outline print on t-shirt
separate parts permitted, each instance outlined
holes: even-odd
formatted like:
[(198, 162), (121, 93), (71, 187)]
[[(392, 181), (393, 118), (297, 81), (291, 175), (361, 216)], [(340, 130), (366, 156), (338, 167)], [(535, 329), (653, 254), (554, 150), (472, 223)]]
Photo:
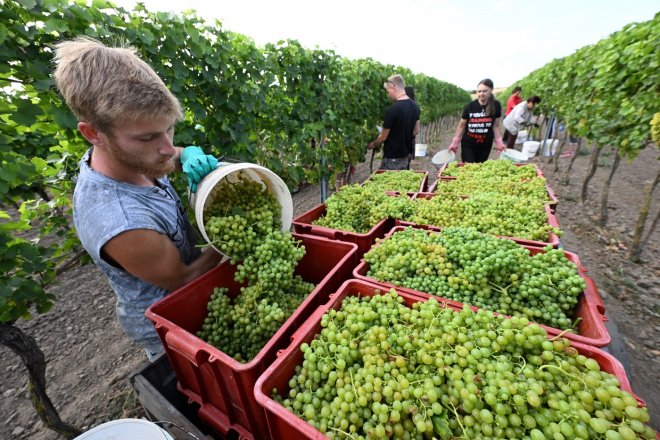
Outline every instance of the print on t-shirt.
[(467, 136), (471, 138), (474, 143), (481, 144), (486, 142), (487, 134), (491, 128), (493, 123), (493, 118), (486, 115), (483, 110), (477, 113), (469, 113), (469, 117), (467, 123)]
[(462, 143), (475, 146), (479, 145), (490, 149), (494, 136), (495, 121), (501, 116), (501, 106), (498, 100), (494, 100), (494, 112), (490, 115), (486, 115), (486, 106), (479, 103), (478, 100), (474, 100), (465, 106), (462, 116), (462, 119), (466, 121), (466, 127), (462, 139)]

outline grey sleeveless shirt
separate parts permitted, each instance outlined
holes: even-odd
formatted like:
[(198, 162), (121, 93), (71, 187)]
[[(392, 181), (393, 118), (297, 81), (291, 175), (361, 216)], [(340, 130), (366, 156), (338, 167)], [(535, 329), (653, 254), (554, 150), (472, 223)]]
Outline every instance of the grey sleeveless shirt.
[(101, 249), (110, 239), (128, 230), (147, 229), (156, 231), (169, 237), (177, 248), (184, 263), (189, 264), (202, 253), (195, 245), (195, 234), (179, 198), (166, 176), (157, 180), (157, 185), (152, 187), (142, 187), (114, 180), (93, 170), (89, 164), (92, 147), (86, 152), (81, 161), (73, 198), (74, 222), (80, 241), (100, 269), (106, 274), (117, 297), (116, 314), (125, 333), (139, 345), (157, 351), (161, 350), (160, 341), (152, 323), (143, 315), (149, 306), (166, 295), (169, 291), (137, 278), (126, 271), (104, 260), (101, 255)]

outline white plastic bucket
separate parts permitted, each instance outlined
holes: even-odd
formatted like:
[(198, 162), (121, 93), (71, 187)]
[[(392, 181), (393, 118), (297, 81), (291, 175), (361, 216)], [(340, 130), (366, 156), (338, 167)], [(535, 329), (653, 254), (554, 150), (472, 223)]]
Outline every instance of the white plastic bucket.
[(559, 141), (556, 139), (548, 139), (541, 142), (541, 149), (543, 156), (554, 156), (555, 153), (558, 147)]
[(145, 420), (139, 419), (121, 419), (104, 423), (90, 430), (83, 433), (73, 440), (173, 440), (172, 436), (164, 430), (155, 424)]
[(521, 152), (513, 149), (507, 149), (500, 154), (500, 159), (509, 160), (515, 163), (523, 163), (527, 161), (527, 156)]
[(416, 144), (415, 147), (415, 157), (425, 157), (427, 154), (428, 145), (426, 144)]
[(276, 174), (262, 166), (250, 163), (238, 163), (234, 164), (220, 163), (217, 168), (206, 176), (198, 185), (197, 191), (191, 201), (194, 205), (195, 217), (199, 229), (207, 243), (211, 244), (204, 227), (204, 209), (212, 203), (216, 194), (213, 190), (220, 181), (227, 179), (231, 182), (236, 182), (240, 176), (259, 182), (275, 196), (281, 207), (281, 218), (282, 230), (286, 231), (290, 230), (293, 213), (293, 203), (289, 189), (283, 180)]
[(540, 142), (536, 141), (525, 141), (523, 144), (522, 149), (522, 153), (525, 154), (528, 159), (534, 157), (538, 151), (540, 146)]
[(455, 153), (450, 151), (448, 150), (442, 150), (435, 154), (432, 158), (432, 162), (438, 170), (442, 165), (455, 161), (456, 159)]
[(529, 134), (527, 130), (520, 130), (518, 133), (518, 135), (515, 142), (517, 144), (523, 144), (528, 138), (528, 134)]

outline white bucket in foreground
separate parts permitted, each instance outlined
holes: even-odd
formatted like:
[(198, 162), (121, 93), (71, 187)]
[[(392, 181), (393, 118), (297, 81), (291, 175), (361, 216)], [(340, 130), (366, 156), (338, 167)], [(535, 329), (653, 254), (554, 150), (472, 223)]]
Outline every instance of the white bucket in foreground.
[(172, 436), (164, 430), (155, 424), (145, 420), (139, 419), (121, 419), (104, 423), (78, 436), (73, 440), (173, 440)]
[(523, 144), (522, 148), (522, 152), (526, 155), (528, 159), (534, 157), (537, 153), (539, 149), (540, 145), (540, 142), (536, 141), (525, 141)]
[(527, 156), (521, 152), (513, 149), (507, 149), (500, 154), (500, 159), (504, 159), (516, 163), (523, 163), (527, 161)]
[(237, 182), (239, 177), (243, 176), (251, 180), (259, 182), (275, 196), (281, 207), (281, 218), (282, 230), (289, 231), (292, 223), (293, 209), (292, 198), (289, 189), (283, 180), (276, 174), (262, 166), (250, 163), (238, 163), (234, 164), (220, 163), (217, 168), (206, 176), (198, 185), (197, 191), (192, 200), (194, 204), (195, 218), (199, 229), (207, 243), (211, 244), (204, 225), (204, 208), (212, 203), (216, 194), (213, 190), (220, 181), (226, 179), (230, 182)]
[(427, 155), (428, 145), (426, 144), (415, 144), (415, 157), (424, 157)]
[(443, 165), (455, 161), (456, 159), (455, 153), (450, 151), (448, 150), (442, 150), (437, 153), (433, 156), (432, 161), (435, 167), (439, 169)]

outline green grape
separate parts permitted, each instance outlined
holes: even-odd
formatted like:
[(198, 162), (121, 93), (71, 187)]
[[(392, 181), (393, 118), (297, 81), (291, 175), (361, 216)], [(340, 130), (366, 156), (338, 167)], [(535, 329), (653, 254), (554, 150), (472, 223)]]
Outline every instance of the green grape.
[(403, 170), (401, 171), (387, 171), (373, 174), (364, 182), (363, 187), (371, 189), (376, 189), (380, 191), (386, 191), (406, 193), (409, 192), (416, 192), (420, 191), (421, 184), (424, 177), (422, 173), (410, 170)]
[(548, 225), (548, 215), (542, 201), (510, 195), (502, 194), (485, 189), (484, 191), (467, 197), (454, 196), (425, 198), (420, 196), (411, 202), (413, 207), (410, 217), (401, 219), (419, 224), (447, 227), (455, 226), (476, 228), (480, 232), (494, 235), (514, 237), (531, 240), (548, 241), (550, 232), (561, 235), (561, 230)]
[[(306, 252), (290, 233), (281, 231), (281, 209), (276, 199), (257, 182), (240, 177), (234, 182), (224, 180), (213, 190), (205, 210), (205, 228), (213, 244), (237, 263), (235, 281), (247, 283), (234, 298), (230, 298), (228, 288), (215, 288), (207, 306), (208, 314), (196, 335), (241, 362), (246, 362), (254, 358), (315, 287), (293, 273)], [(306, 412), (311, 415), (314, 408), (306, 407)]]
[[(575, 308), (579, 294), (587, 287), (573, 263), (567, 260), (561, 250), (546, 248), (543, 252), (531, 255), (530, 251), (510, 240), (502, 239), (480, 233), (473, 228), (450, 227), (437, 234), (409, 227), (380, 242), (363, 256), (369, 267), (368, 276), (378, 280), (421, 291), (506, 314), (523, 317), (557, 328), (571, 328), (573, 321), (572, 312)], [(531, 344), (533, 340), (525, 337), (520, 343)]]
[(508, 161), (488, 161), (480, 164), (469, 164), (459, 167), (455, 164), (451, 164), (444, 175), (457, 177), (452, 180), (439, 180), (436, 186), (436, 194), (460, 196), (471, 196), (486, 191), (536, 200), (545, 203), (550, 202), (545, 178), (537, 176), (535, 168), (531, 166), (518, 166)]
[(389, 196), (382, 190), (376, 187), (353, 185), (347, 185), (326, 200), (326, 214), (312, 223), (317, 225), (357, 233), (367, 233), (378, 223), (387, 218), (403, 218), (409, 215), (412, 207), (410, 200), (407, 196)]
[[(543, 329), (524, 318), (506, 318), (485, 310), (472, 311), (468, 306), (456, 312), (434, 299), (409, 305), (394, 290), (369, 296), (347, 296), (339, 309), (331, 309), (321, 317), (320, 330), (316, 336), (301, 345), (303, 361), (291, 374), (288, 397), (278, 395), (278, 390), (272, 390), (274, 399), (297, 416), (339, 438), (536, 438), (593, 438), (595, 432), (600, 438), (625, 439), (648, 436), (652, 429), (644, 424), (646, 409), (617, 415), (607, 403), (599, 406), (585, 403), (579, 392), (594, 394), (598, 388), (607, 390), (608, 394), (625, 396), (614, 377), (598, 369), (588, 368), (582, 356), (569, 350), (564, 339), (548, 345), (547, 335)], [(477, 359), (473, 356), (487, 340), (493, 340), (503, 336), (501, 348)], [(444, 361), (442, 369), (425, 361), (427, 356)], [(517, 343), (517, 335), (534, 341), (526, 345)], [(544, 360), (540, 355), (545, 351), (553, 352), (552, 360)], [(564, 393), (566, 386), (577, 389), (578, 393)], [(535, 357), (541, 360), (539, 366), (530, 361)], [(593, 382), (593, 386), (585, 381), (588, 376)]]

